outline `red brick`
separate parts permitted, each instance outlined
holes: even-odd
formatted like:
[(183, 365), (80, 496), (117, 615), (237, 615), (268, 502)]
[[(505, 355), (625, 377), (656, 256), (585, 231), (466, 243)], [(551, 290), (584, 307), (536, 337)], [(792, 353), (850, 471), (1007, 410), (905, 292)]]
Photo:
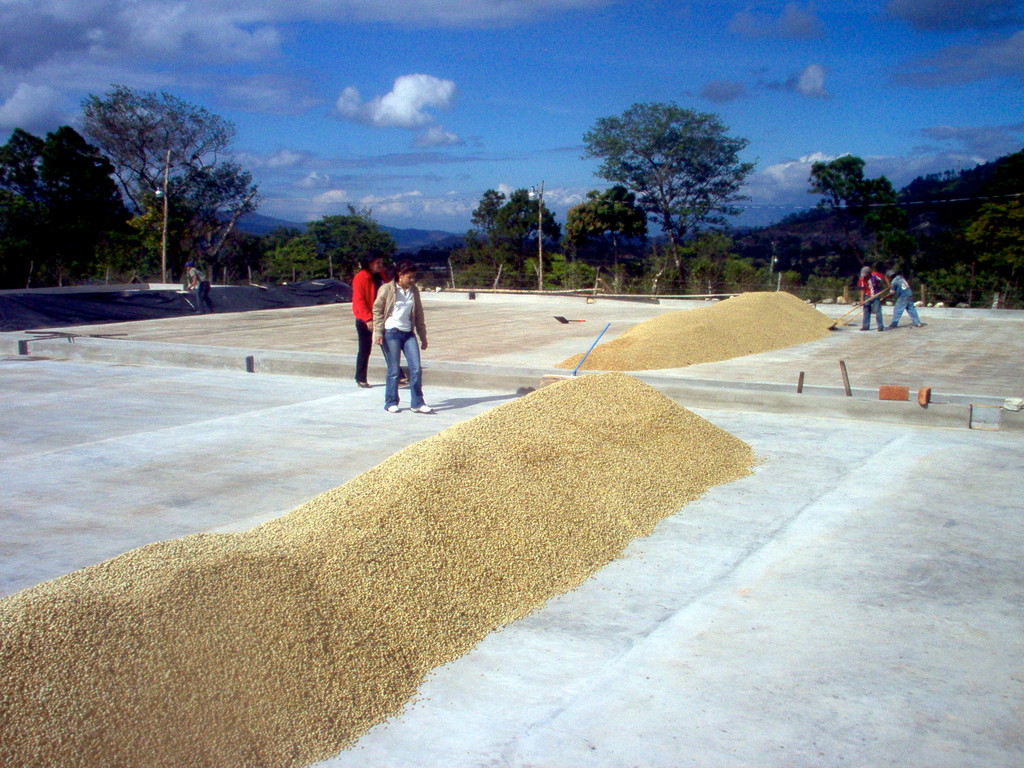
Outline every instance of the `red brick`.
[(879, 389), (879, 400), (901, 401), (905, 401), (909, 400), (909, 388), (900, 386), (890, 385), (882, 385)]

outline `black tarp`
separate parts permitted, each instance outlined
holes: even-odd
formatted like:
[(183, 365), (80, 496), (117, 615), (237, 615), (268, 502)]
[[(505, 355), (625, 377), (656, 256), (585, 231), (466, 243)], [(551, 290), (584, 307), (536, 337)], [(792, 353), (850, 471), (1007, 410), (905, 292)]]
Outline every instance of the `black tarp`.
[[(126, 290), (111, 292), (88, 292), (48, 293), (27, 291), (0, 294), (0, 331), (11, 331), (119, 322), (182, 316), (195, 314), (195, 294), (172, 290)], [(284, 285), (250, 286), (214, 286), (209, 294), (215, 312), (240, 312), (267, 309), (311, 306), (351, 301), (351, 286), (340, 281), (324, 279)]]

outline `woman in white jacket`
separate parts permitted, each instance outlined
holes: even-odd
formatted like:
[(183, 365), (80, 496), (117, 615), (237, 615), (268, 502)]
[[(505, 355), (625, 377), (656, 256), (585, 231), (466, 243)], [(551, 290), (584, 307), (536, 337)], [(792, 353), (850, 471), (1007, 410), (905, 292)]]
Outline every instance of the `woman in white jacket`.
[(403, 353), (407, 362), (412, 411), (419, 413), (433, 413), (433, 409), (425, 404), (422, 389), (422, 371), (419, 351), (427, 349), (427, 338), (425, 321), (419, 291), (416, 285), (417, 269), (411, 261), (402, 261), (396, 266), (393, 280), (381, 286), (373, 306), (373, 342), (382, 345), (387, 367), (385, 394), (385, 409), (391, 413), (399, 412), (399, 397), (400, 359)]

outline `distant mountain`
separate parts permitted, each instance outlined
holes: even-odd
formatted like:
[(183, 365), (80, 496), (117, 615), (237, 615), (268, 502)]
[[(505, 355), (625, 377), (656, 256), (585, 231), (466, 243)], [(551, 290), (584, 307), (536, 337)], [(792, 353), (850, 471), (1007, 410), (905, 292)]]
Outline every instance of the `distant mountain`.
[[(411, 229), (401, 229), (381, 225), (381, 229), (389, 233), (395, 240), (399, 251), (407, 252), (428, 249), (448, 250), (461, 247), (464, 243), (464, 237), (458, 234), (439, 230)], [(276, 229), (283, 228), (305, 231), (305, 224), (253, 213), (240, 218), (237, 224), (239, 230), (259, 237), (268, 234)]]
[(398, 229), (381, 225), (381, 228), (393, 236), (400, 251), (416, 251), (422, 249), (436, 249), (440, 250), (458, 248), (464, 246), (464, 236), (453, 233), (437, 230), (405, 229)]
[[(917, 178), (898, 191), (898, 200), (905, 205), (909, 221), (909, 232), (933, 254), (942, 249), (929, 244), (946, 240), (988, 200), (1002, 200), (1024, 191), (1024, 150), (966, 170), (945, 172)], [(780, 269), (798, 271), (804, 275), (816, 272), (823, 274), (855, 273), (861, 264), (845, 245), (846, 236), (838, 216), (825, 209), (812, 208), (789, 216), (772, 225), (734, 234), (737, 253), (759, 265), (770, 265), (774, 256)], [(874, 236), (855, 215), (850, 222), (852, 238), (862, 250), (868, 251)]]
[(279, 228), (284, 228), (305, 231), (306, 225), (304, 224), (271, 217), (256, 213), (241, 216), (236, 225), (240, 231), (257, 236), (263, 236)]

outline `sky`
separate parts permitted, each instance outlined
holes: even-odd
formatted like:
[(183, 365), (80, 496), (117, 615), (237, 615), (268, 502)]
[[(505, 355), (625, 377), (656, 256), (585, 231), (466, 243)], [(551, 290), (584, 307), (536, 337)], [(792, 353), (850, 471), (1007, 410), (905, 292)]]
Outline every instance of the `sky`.
[(64, 124), (80, 127), (82, 98), (107, 93), (113, 85), (172, 94), (224, 117), (235, 125), (234, 157), (260, 184), (260, 213), (298, 223), (365, 208), (384, 226), (465, 232), (484, 192), (544, 186), (544, 202), (563, 224), (567, 209), (610, 185), (596, 175), (600, 160), (584, 157), (583, 137), (601, 117), (618, 116), (635, 103), (668, 103), (718, 116), (731, 135), (749, 141), (740, 158), (755, 163), (736, 224), (760, 225), (812, 206), (818, 199), (807, 192), (810, 163), (851, 153), (865, 159), (867, 176), (886, 175), (898, 188), (921, 174), (969, 168), (1024, 148), (1024, 0), (858, 0), (794, 2), (547, 0), (0, 0), (0, 141), (18, 126), (40, 136)]

